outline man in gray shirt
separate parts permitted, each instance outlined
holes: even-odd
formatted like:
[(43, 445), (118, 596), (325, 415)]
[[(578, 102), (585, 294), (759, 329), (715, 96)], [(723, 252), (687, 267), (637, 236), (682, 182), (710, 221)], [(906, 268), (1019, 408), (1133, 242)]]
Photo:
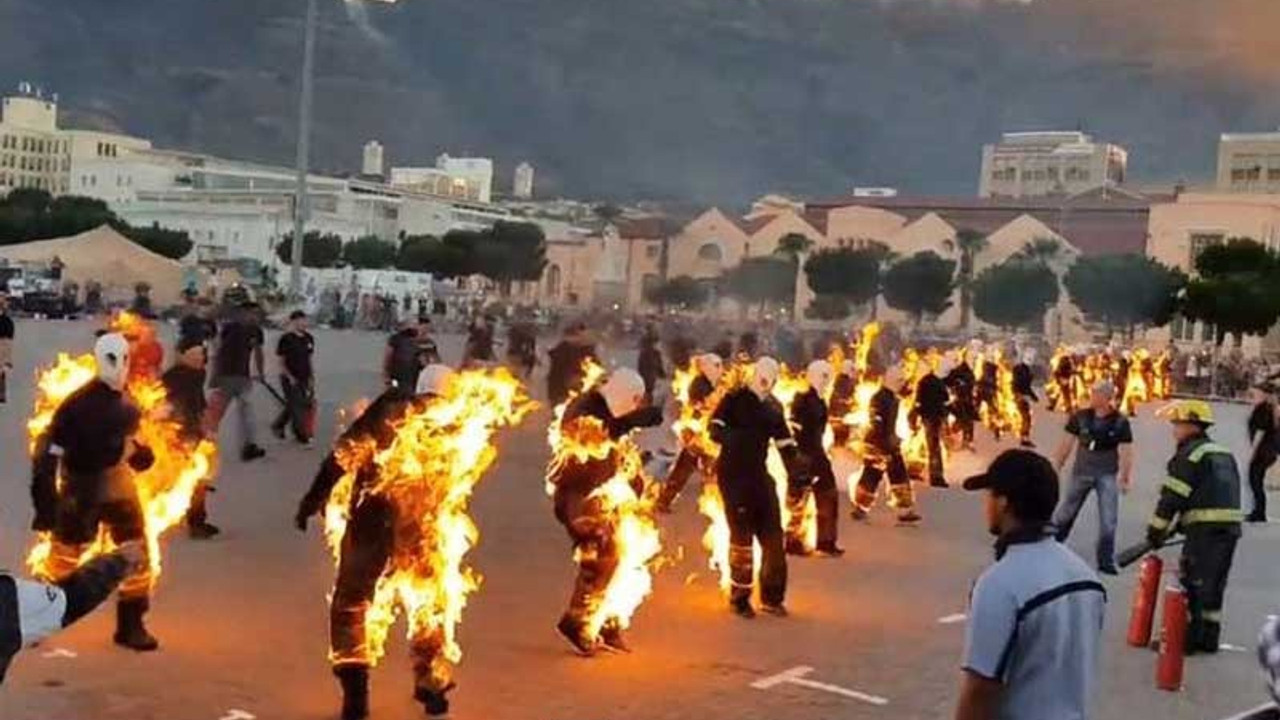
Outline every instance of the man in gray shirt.
[(1059, 474), (1074, 449), (1075, 460), (1063, 500), (1053, 517), (1059, 542), (1065, 542), (1082, 507), (1090, 493), (1096, 493), (1099, 519), (1096, 558), (1098, 572), (1109, 575), (1116, 575), (1115, 552), (1119, 507), (1119, 495), (1128, 491), (1131, 481), (1133, 435), (1129, 422), (1116, 408), (1116, 389), (1109, 381), (1095, 383), (1091, 390), (1090, 407), (1077, 411), (1070, 416), (1065, 429), (1066, 433), (1055, 454), (1055, 466)]
[(965, 490), (987, 490), (987, 519), (990, 532), (998, 537), (995, 563), (980, 576), (972, 592), (963, 665), (964, 674), (954, 719), (958, 720), (1088, 720), (1096, 686), (1097, 658), (1105, 609), (1105, 590), (1094, 573), (1078, 556), (1052, 538), (1049, 523), (1058, 495), (1056, 474), (1048, 460), (1030, 450), (1009, 450), (999, 456), (984, 474), (964, 481)]

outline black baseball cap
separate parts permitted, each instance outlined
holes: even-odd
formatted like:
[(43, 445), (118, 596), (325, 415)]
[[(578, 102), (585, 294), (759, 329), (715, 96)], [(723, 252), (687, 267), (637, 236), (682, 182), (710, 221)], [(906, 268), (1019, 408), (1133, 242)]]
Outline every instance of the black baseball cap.
[(288, 315), (289, 320), (295, 320), (305, 318), (307, 317), (306, 312), (300, 309), (298, 309), (291, 312), (289, 316)]
[(1038, 522), (1047, 522), (1051, 519), (1059, 497), (1058, 476), (1048, 459), (1033, 451), (1022, 449), (1011, 449), (1002, 453), (992, 462), (984, 473), (966, 479), (963, 483), (964, 490), (989, 490), (996, 495), (1006, 498), (1019, 518), (1025, 521)]

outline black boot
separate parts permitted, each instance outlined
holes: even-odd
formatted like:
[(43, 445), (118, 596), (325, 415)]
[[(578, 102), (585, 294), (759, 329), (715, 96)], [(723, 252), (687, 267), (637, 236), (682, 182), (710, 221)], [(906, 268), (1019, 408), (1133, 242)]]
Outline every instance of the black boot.
[(117, 604), (117, 625), (113, 640), (118, 645), (140, 652), (149, 652), (158, 649), (159, 644), (157, 639), (148, 632), (143, 623), (143, 617), (149, 607), (149, 600), (144, 599), (119, 600)]
[(447, 716), (449, 711), (449, 703), (446, 694), (455, 688), (456, 684), (451, 682), (445, 687), (438, 691), (422, 687), (416, 688), (414, 694), (415, 699), (422, 704), (427, 717), (440, 718)]
[(343, 702), (341, 714), (342, 720), (362, 720), (369, 715), (368, 704), (368, 667), (361, 665), (345, 665), (335, 668), (334, 673), (340, 683), (343, 694)]

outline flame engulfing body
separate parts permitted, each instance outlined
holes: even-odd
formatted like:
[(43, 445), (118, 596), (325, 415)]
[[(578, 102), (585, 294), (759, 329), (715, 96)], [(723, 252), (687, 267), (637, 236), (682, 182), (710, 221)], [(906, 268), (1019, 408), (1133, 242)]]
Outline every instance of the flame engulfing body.
[(1050, 367), (1056, 369), (1063, 358), (1072, 357), (1073, 373), (1066, 382), (1066, 388), (1061, 388), (1059, 382), (1051, 381), (1045, 389), (1054, 407), (1085, 407), (1089, 404), (1091, 388), (1099, 381), (1111, 381), (1115, 387), (1119, 410), (1133, 416), (1141, 403), (1168, 398), (1172, 391), (1169, 356), (1165, 353), (1155, 355), (1143, 348), (1134, 349), (1127, 357), (1106, 352), (1076, 353), (1067, 348), (1059, 348), (1054, 354)]
[[(125, 392), (141, 413), (135, 440), (153, 451), (155, 461), (146, 471), (136, 472), (124, 465), (124, 471), (129, 473), (142, 510), (150, 565), (149, 581), (153, 587), (161, 571), (160, 537), (184, 519), (197, 485), (213, 474), (216, 446), (209, 440), (194, 441), (185, 437), (179, 424), (169, 417), (165, 388), (157, 381), (149, 377), (131, 376)], [(92, 355), (74, 357), (61, 353), (53, 366), (41, 372), (37, 380), (34, 412), (28, 423), (30, 447), (34, 453), (61, 403), (96, 376), (96, 362)], [(27, 565), (36, 576), (50, 578), (54, 575), (53, 540), (51, 533), (41, 532), (27, 558)], [(105, 528), (101, 528), (96, 541), (82, 553), (77, 564), (82, 564), (94, 556), (112, 549), (113, 544)]]
[[(566, 423), (563, 417), (570, 404), (597, 384), (606, 374), (602, 366), (587, 360), (581, 384), (555, 411), (548, 433), (548, 440), (552, 453), (546, 488), (549, 496), (556, 492), (555, 479), (566, 465), (609, 460), (612, 464), (612, 475), (589, 494), (588, 501), (598, 510), (596, 520), (606, 528), (617, 554), (617, 567), (604, 590), (586, 611), (584, 633), (594, 640), (607, 622), (621, 629), (627, 629), (634, 614), (652, 591), (652, 572), (662, 550), (660, 533), (654, 518), (655, 499), (649, 491), (640, 450), (629, 435), (613, 439), (598, 418), (582, 416)], [(581, 564), (585, 559), (575, 552), (575, 562)]]
[(393, 421), (394, 437), (381, 451), (373, 440), (348, 443), (335, 452), (344, 472), (330, 496), (324, 512), (326, 538), (337, 562), (350, 513), (359, 469), (373, 463), (375, 480), (359, 489), (362, 496), (378, 496), (395, 505), (394, 550), (377, 585), (365, 621), (369, 664), (375, 664), (382, 657), (388, 632), (402, 611), (406, 616), (410, 641), (439, 635), (442, 649), (432, 668), (433, 675), (442, 676), (462, 657), (455, 633), (469, 594), (479, 587), (481, 577), (463, 562), (480, 535), (468, 512), (473, 489), (498, 455), (491, 438), (497, 428), (516, 424), (534, 407), (520, 383), (503, 368), (492, 370), (469, 370), (453, 375), (442, 394), (425, 403), (410, 404), (401, 417)]

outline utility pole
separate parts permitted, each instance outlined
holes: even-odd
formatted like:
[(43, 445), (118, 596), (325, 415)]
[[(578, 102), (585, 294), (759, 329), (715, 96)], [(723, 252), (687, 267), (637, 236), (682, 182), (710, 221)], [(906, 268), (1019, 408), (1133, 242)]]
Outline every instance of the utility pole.
[(298, 129), (296, 166), (297, 172), (294, 208), (293, 235), (289, 295), (296, 300), (302, 296), (302, 275), (303, 241), (309, 210), (307, 187), (311, 125), (315, 44), (318, 9), (316, 0), (307, 0), (304, 47)]

